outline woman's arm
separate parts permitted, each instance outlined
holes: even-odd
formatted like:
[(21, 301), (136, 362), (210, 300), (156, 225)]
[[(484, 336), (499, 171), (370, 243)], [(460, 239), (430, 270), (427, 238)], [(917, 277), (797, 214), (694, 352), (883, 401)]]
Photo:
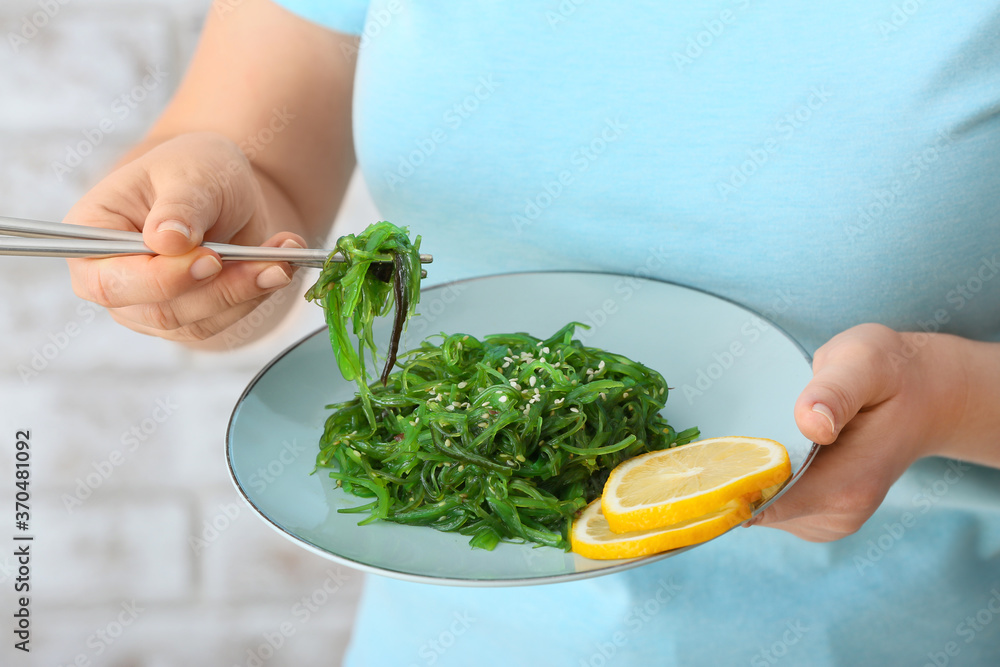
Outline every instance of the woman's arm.
[(96, 186), (69, 213), (65, 222), (143, 231), (145, 241), (159, 256), (69, 261), (74, 288), (80, 296), (109, 308), (114, 319), (143, 333), (189, 342), (209, 339), (240, 320), (274, 292), (290, 282), (292, 269), (285, 263), (235, 262), (222, 266), (212, 252), (200, 247), (203, 239), (252, 245), (317, 244), (325, 238), (354, 166), (351, 132), (351, 104), (356, 38), (338, 34), (297, 17), (268, 0), (247, 0), (226, 12), (210, 11), (198, 49), (180, 88), (146, 139), (128, 154), (117, 170)]

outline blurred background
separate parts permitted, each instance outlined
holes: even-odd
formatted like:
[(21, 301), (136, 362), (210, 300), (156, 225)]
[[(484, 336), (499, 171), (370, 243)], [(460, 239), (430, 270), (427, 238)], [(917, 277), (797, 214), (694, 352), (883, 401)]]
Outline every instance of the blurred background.
[[(224, 354), (197, 353), (128, 331), (73, 294), (64, 260), (0, 257), (0, 588), (0, 665), (148, 667), (175, 665), (338, 665), (348, 638), (362, 576), (294, 546), (254, 516), (234, 490), (225, 464), (224, 439), (229, 415), (244, 388), (267, 360), (323, 322), (319, 309), (303, 302), (279, 331), (252, 345)], [(211, 2), (203, 0), (3, 0), (0, 15), (0, 215), (57, 221), (153, 123), (182, 77)], [(12, 648), (15, 567), (13, 540), (15, 432), (31, 431), (32, 636), (29, 655)], [(334, 229), (334, 236), (363, 228), (378, 217), (362, 185), (355, 179)], [(297, 301), (316, 271), (308, 271), (285, 294)]]

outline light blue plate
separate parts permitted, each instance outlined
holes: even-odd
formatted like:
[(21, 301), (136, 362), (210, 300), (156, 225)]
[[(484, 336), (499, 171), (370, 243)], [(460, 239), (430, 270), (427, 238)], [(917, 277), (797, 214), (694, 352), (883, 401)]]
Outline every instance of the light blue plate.
[[(505, 275), (458, 282), (423, 291), (418, 317), (411, 321), (400, 350), (411, 349), (430, 334), (443, 332), (475, 335), (524, 331), (543, 339), (571, 320), (590, 324), (590, 331), (577, 330), (584, 343), (620, 353), (660, 371), (672, 388), (664, 413), (678, 431), (698, 425), (704, 438), (731, 435), (767, 437), (785, 444), (791, 458), (794, 484), (813, 457), (817, 447), (798, 432), (792, 414), (796, 398), (811, 377), (810, 359), (797, 343), (757, 314), (716, 296), (672, 284), (621, 275), (561, 272)], [(359, 515), (336, 512), (368, 501), (345, 494), (321, 471), (311, 475), (327, 412), (324, 405), (352, 398), (356, 388), (338, 373), (325, 328), (303, 339), (268, 364), (249, 385), (235, 407), (227, 434), (227, 455), (234, 484), (252, 508), (274, 528), (298, 544), (324, 557), (363, 570), (410, 581), (465, 586), (508, 586), (560, 582), (615, 572), (671, 556), (693, 547), (639, 559), (611, 561), (590, 560), (552, 548), (502, 543), (492, 552), (470, 549), (467, 536), (384, 522), (358, 527)], [(390, 317), (376, 326), (377, 339), (384, 348)]]

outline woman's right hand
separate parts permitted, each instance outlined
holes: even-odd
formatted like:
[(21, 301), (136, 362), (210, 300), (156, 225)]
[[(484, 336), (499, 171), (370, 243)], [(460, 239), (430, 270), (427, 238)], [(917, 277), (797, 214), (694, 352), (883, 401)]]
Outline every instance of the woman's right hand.
[(65, 223), (142, 232), (145, 245), (160, 254), (97, 259), (69, 259), (73, 288), (80, 297), (106, 307), (116, 321), (136, 331), (173, 340), (190, 342), (208, 339), (240, 320), (276, 291), (292, 282), (293, 268), (286, 263), (237, 261), (222, 265), (217, 254), (201, 246), (202, 240), (269, 247), (307, 247), (303, 237), (286, 229), (291, 221), (272, 221), (260, 183), (249, 161), (234, 141), (214, 132), (185, 133), (166, 141), (117, 169), (86, 194), (65, 217)]

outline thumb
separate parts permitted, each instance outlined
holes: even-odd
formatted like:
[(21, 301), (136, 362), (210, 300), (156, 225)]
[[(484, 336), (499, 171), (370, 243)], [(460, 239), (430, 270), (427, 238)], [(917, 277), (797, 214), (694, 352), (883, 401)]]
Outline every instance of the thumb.
[(205, 183), (195, 183), (181, 176), (156, 183), (155, 199), (143, 224), (143, 240), (148, 247), (160, 254), (169, 255), (183, 254), (202, 244), (206, 230), (213, 227), (220, 215), (222, 207), (222, 198), (215, 188)]
[(814, 375), (797, 400), (795, 407), (795, 420), (800, 431), (814, 442), (821, 444), (829, 444), (835, 441), (843, 428), (863, 409), (887, 400), (895, 394), (896, 375), (888, 362), (889, 355), (880, 342), (863, 336), (847, 340), (833, 340), (818, 351), (813, 365)]

